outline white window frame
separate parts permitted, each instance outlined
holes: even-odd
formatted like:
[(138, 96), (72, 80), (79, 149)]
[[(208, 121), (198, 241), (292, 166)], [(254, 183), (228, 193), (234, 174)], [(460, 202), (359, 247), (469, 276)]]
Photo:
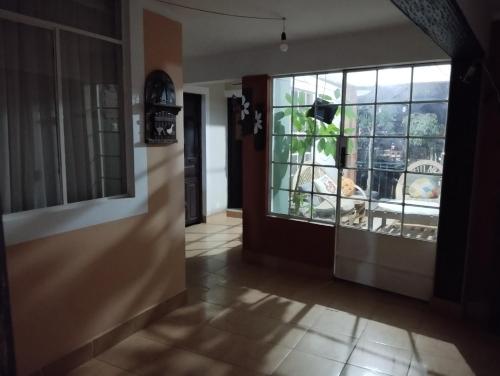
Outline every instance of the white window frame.
[[(449, 103), (449, 95), (447, 100), (426, 100), (416, 101), (412, 99), (413, 81), (413, 68), (423, 66), (451, 64), (450, 60), (438, 60), (430, 62), (421, 62), (386, 65), (379, 65), (371, 67), (338, 69), (330, 71), (318, 71), (306, 73), (301, 73), (277, 75), (271, 77), (272, 80), (282, 78), (297, 77), (311, 75), (315, 75), (317, 80), (320, 75), (335, 73), (342, 73), (343, 77), (342, 82), (342, 92), (341, 101), (339, 105), (342, 111), (340, 129), (342, 134), (344, 127), (344, 110), (346, 106), (361, 105), (372, 105), (376, 109), (377, 105), (398, 104), (408, 104), (408, 116), (411, 116), (411, 108), (413, 104), (426, 103)], [(350, 104), (345, 102), (345, 90), (347, 74), (351, 72), (366, 71), (373, 70), (378, 71), (386, 68), (412, 68), (410, 87), (410, 97), (408, 101), (385, 102), (378, 102), (375, 94), (374, 102)], [(270, 99), (270, 108), (271, 120), (268, 132), (268, 150), (269, 160), (267, 161), (268, 165), (267, 213), (268, 217), (274, 217), (311, 223), (320, 225), (337, 226), (336, 217), (333, 222), (319, 219), (312, 218), (312, 212), (310, 218), (301, 217), (290, 214), (283, 214), (272, 212), (272, 179), (273, 163), (288, 165), (291, 169), (294, 164), (291, 158), (289, 162), (273, 162), (273, 137), (275, 136), (273, 132), (274, 110), (281, 108), (294, 108), (294, 104), (283, 106), (273, 104), (274, 98), (273, 92), (271, 92)], [(406, 158), (405, 167), (401, 174), (404, 175), (403, 193), (406, 186), (406, 180), (407, 174), (414, 174), (416, 173), (408, 170), (408, 163), (409, 141), (415, 138), (443, 139), (445, 147), (447, 132), (447, 121), (445, 125), (445, 136), (435, 136), (423, 137), (410, 136), (409, 130), (410, 124), (408, 120), (408, 129), (406, 136), (386, 136), (389, 138), (395, 138), (406, 139)], [(418, 207), (429, 207), (425, 205), (406, 204), (404, 198), (401, 203), (402, 210), (401, 215), (401, 224), (404, 225), (405, 217), (405, 206)], [(326, 194), (315, 192), (312, 186), (312, 192), (303, 192), (310, 196), (312, 201), (314, 194), (324, 196), (330, 196), (336, 200), (337, 206), (340, 202), (336, 194)], [(371, 217), (371, 206), (372, 202), (388, 202), (383, 199), (375, 201), (372, 199), (371, 194), (365, 200), (369, 205), (368, 212), (368, 216)], [(358, 230), (376, 233), (369, 228), (353, 227), (347, 226), (345, 227), (354, 228)], [(314, 172), (315, 167), (325, 167), (316, 163), (314, 156), (313, 163), (306, 165), (312, 167)], [(404, 230), (399, 234), (390, 236), (402, 237), (406, 238), (415, 239), (404, 235)], [(373, 135), (368, 136), (373, 139), (385, 137)], [(375, 91), (378, 87), (378, 73), (376, 74), (377, 80), (375, 84)], [(347, 167), (343, 170), (359, 170), (355, 168)], [(284, 191), (294, 192), (290, 186), (290, 189), (281, 189)], [(313, 142), (313, 155), (315, 151), (315, 147)], [(290, 129), (291, 134), (286, 136), (292, 136), (293, 131)], [(354, 137), (350, 136), (354, 138), (363, 138), (363, 136)], [(376, 171), (371, 166), (370, 171)], [(424, 239), (416, 239), (423, 241), (429, 241)], [(371, 151), (373, 157), (374, 148)], [(442, 173), (436, 174), (442, 177)], [(437, 240), (429, 240), (434, 243)], [(441, 202), (438, 209), (441, 209)], [(294, 88), (292, 86), (292, 96)], [(271, 87), (273, 91), (274, 84)], [(374, 126), (376, 120), (374, 117)], [(368, 188), (371, 193), (371, 187)]]
[[(95, 199), (72, 203), (65, 203), (60, 205), (7, 214), (3, 215), (5, 239), (7, 246), (108, 222), (148, 213), (148, 183), (147, 154), (143, 134), (143, 85), (145, 76), (144, 63), (142, 5), (134, 1), (122, 0), (121, 18), (122, 24), (122, 40), (116, 39), (67, 26), (0, 9), (0, 18), (56, 31), (55, 32), (56, 44), (58, 41), (59, 29), (117, 44), (122, 45), (123, 93), (123, 103), (125, 147), (127, 194)], [(58, 115), (58, 124), (59, 132), (63, 132), (61, 120)], [(61, 164), (61, 169), (65, 175), (65, 167)], [(65, 152), (63, 147), (61, 153)]]

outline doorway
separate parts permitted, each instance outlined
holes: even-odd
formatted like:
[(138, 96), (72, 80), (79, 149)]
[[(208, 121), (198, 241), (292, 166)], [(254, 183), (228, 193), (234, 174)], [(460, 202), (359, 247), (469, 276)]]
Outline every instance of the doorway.
[(202, 121), (201, 112), (201, 95), (198, 94), (184, 93), (184, 147), (185, 177), (185, 225), (188, 226), (202, 222), (202, 138), (201, 125)]
[(339, 168), (337, 184), (336, 218), (335, 277), (426, 300), (432, 296), (434, 280), (434, 271), (443, 167), (450, 70), (449, 64), (431, 64), (377, 69), (348, 71), (344, 77), (344, 101), (336, 164)]
[(228, 188), (228, 209), (242, 209), (242, 135), (241, 128), (238, 122), (240, 114), (240, 108), (241, 98), (233, 96), (227, 100), (228, 116)]

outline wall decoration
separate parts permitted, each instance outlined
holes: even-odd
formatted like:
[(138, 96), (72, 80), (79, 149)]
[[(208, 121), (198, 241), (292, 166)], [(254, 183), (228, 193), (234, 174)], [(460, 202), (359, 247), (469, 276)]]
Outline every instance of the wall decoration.
[(242, 127), (243, 135), (249, 135), (253, 134), (254, 116), (254, 112), (252, 98), (252, 91), (247, 88), (242, 88), (241, 107), (241, 123)]
[(145, 143), (150, 144), (163, 145), (177, 142), (176, 131), (176, 116), (182, 108), (176, 105), (175, 87), (169, 75), (160, 69), (152, 72), (147, 76), (145, 86)]
[(331, 124), (335, 116), (338, 109), (339, 105), (331, 103), (327, 101), (317, 97), (312, 107), (306, 112), (306, 117), (311, 117), (328, 124)]
[(253, 129), (254, 141), (254, 146), (256, 150), (264, 150), (265, 146), (266, 136), (264, 128), (265, 120), (265, 113), (264, 109), (262, 105), (257, 105), (254, 114), (254, 125)]

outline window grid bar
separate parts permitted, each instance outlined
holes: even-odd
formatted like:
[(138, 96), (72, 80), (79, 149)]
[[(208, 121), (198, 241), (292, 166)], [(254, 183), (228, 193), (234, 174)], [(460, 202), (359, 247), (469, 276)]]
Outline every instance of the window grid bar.
[[(373, 112), (373, 122), (372, 126), (370, 142), (369, 151), (370, 158), (368, 162), (369, 172), (368, 170), (367, 184), (369, 204), (368, 205), (369, 208), (368, 213), (368, 231), (372, 231), (373, 218), (372, 211), (372, 190), (373, 168), (373, 160), (374, 140), (375, 132), (377, 117), (377, 106), (374, 104), (372, 104)], [(374, 101), (376, 102), (378, 94), (378, 74), (379, 70), (376, 68), (375, 86)]]
[[(367, 188), (370, 190), (368, 200), (360, 199), (358, 201), (369, 202), (369, 217), (367, 230), (361, 227), (357, 229), (372, 231), (370, 227), (370, 220), (372, 208), (372, 203), (389, 203), (397, 205), (401, 205), (402, 209), (401, 229), (399, 237), (408, 237), (403, 234), (404, 222), (405, 206), (440, 209), (433, 206), (412, 204), (407, 204), (404, 196), (406, 186), (407, 174), (423, 175), (441, 177), (440, 173), (408, 171), (409, 155), (409, 144), (411, 139), (446, 140), (446, 136), (410, 136), (410, 125), (412, 105), (423, 103), (448, 103), (448, 100), (413, 100), (414, 68), (418, 66), (441, 65), (449, 62), (437, 62), (433, 63), (411, 64), (410, 101), (390, 102), (378, 102), (377, 99), (379, 68), (375, 68), (376, 72), (375, 95), (375, 101), (366, 103), (357, 103), (347, 104), (345, 96), (346, 78), (348, 72), (370, 70), (365, 68), (352, 70), (343, 70), (343, 91), (341, 101), (341, 130), (340, 135), (343, 134), (345, 117), (345, 106), (372, 105), (374, 110), (372, 135), (364, 136), (343, 136), (349, 139), (367, 138), (373, 141), (374, 138), (386, 139), (393, 138), (397, 138), (406, 139), (406, 157), (404, 162), (405, 166), (404, 170), (395, 170), (375, 168), (361, 169), (349, 167), (344, 168), (348, 170), (363, 171), (371, 173), (376, 171), (385, 172), (392, 172), (404, 174), (403, 197), (401, 203), (397, 203), (383, 200), (373, 200), (371, 186), (371, 177)], [(375, 136), (376, 128), (376, 106), (386, 104), (405, 104), (409, 106), (408, 113), (406, 114), (408, 122), (405, 135), (399, 135), (389, 136), (385, 135), (379, 136)], [(305, 165), (313, 167), (313, 177), (315, 167), (337, 167), (316, 164), (315, 145), (316, 138), (323, 137), (337, 138), (339, 135), (331, 135), (321, 136), (316, 135), (307, 137), (314, 137), (313, 163)], [(277, 164), (293, 166), (300, 166), (300, 163), (292, 163), (290, 158), (290, 162), (271, 162)], [(292, 98), (292, 104), (292, 106), (273, 106), (273, 109), (278, 108), (286, 108), (307, 107), (309, 106), (294, 106)], [(300, 217), (291, 215), (285, 216), (273, 213), (273, 215), (289, 218), (293, 218), (304, 220), (304, 217)], [(310, 192), (301, 192), (312, 196), (316, 194), (322, 195), (322, 193), (316, 192), (312, 186)], [(300, 135), (294, 134), (285, 134), (281, 135), (272, 133), (272, 136), (279, 136), (300, 137)], [(292, 97), (295, 89), (295, 76), (304, 76), (302, 74), (293, 75)], [(374, 148), (373, 143), (370, 148), (371, 160), (373, 165)], [(342, 198), (349, 198), (339, 194), (335, 195), (329, 194), (324, 194), (330, 196), (337, 196), (337, 202)], [(319, 219), (312, 219), (307, 222), (324, 222)], [(318, 85), (318, 73), (316, 73), (316, 96)], [(290, 75), (274, 76), (277, 77), (290, 77)], [(312, 217), (312, 197), (311, 199), (311, 219)], [(337, 158), (339, 144), (337, 142)], [(408, 67), (408, 65), (401, 65), (401, 67)], [(337, 190), (341, 189), (338, 183)], [(321, 72), (322, 75), (328, 72)], [(325, 223), (332, 224), (329, 221)], [(336, 221), (339, 226), (340, 222)], [(341, 179), (339, 174), (338, 178)]]
[(291, 219), (309, 223), (320, 224), (330, 225), (331, 226), (336, 224), (332, 221), (329, 221), (315, 218), (313, 219), (312, 217), (310, 218), (298, 216), (292, 214), (288, 214), (276, 213), (273, 212), (269, 214), (274, 217), (285, 219)]
[[(356, 68), (336, 69), (323, 71), (318, 74), (340, 73), (347, 72), (345, 73), (356, 72), (360, 72), (370, 70), (393, 68), (415, 67), (428, 66), (444, 65), (450, 63), (450, 59), (443, 59), (441, 60), (436, 60), (429, 62), (405, 63), (397, 63), (387, 67), (381, 67), (378, 65)], [(304, 73), (281, 74), (277, 74), (272, 76), (272, 78), (282, 78), (299, 76), (303, 76), (309, 74), (314, 74), (319, 72), (302, 72)]]
[[(315, 171), (316, 169), (314, 165), (316, 161), (316, 137), (313, 137), (312, 143), (313, 151), (313, 160), (312, 158), (313, 164), (311, 178), (311, 193), (310, 208), (310, 212), (311, 220), (313, 217), (313, 199), (314, 199), (313, 195), (314, 187), (314, 179)], [(315, 98), (319, 97), (318, 96), (318, 83), (319, 77), (317, 73), (315, 76), (316, 80), (315, 91)], [(314, 134), (316, 134), (317, 130), (317, 120), (318, 119), (314, 118)], [(316, 115), (317, 111), (316, 101), (314, 101), (314, 109)]]
[(67, 181), (66, 158), (64, 122), (64, 118), (63, 103), (62, 99), (63, 95), (62, 82), (62, 71), (61, 50), (60, 31), (57, 27), (55, 30), (55, 41), (54, 50), (56, 61), (56, 91), (57, 113), (58, 138), (59, 144), (60, 172), (63, 200), (63, 205), (68, 204)]
[(402, 198), (403, 204), (401, 220), (401, 227), (400, 231), (402, 236), (404, 231), (405, 211), (406, 189), (407, 178), (407, 174), (409, 155), (409, 146), (410, 144), (409, 139), (411, 116), (410, 117), (412, 106), (411, 100), (413, 97), (413, 88), (414, 84), (413, 80), (414, 76), (414, 69), (412, 66), (411, 70), (410, 91), (410, 99), (407, 117), (408, 121), (407, 122), (407, 129), (406, 131), (407, 135), (406, 140), (405, 167), (406, 165), (405, 172), (403, 177)]
[[(356, 139), (363, 138), (367, 139), (371, 138), (371, 139), (375, 138), (380, 139), (389, 139), (398, 138), (402, 139), (406, 138), (413, 139), (421, 139), (440, 140), (444, 140), (447, 138), (444, 136), (415, 136), (405, 135), (407, 136), (399, 135), (383, 135), (379, 136), (365, 135), (357, 136), (344, 136), (345, 138), (350, 139)], [(327, 135), (317, 135), (311, 136), (303, 134), (288, 134), (290, 133), (278, 134), (272, 133), (271, 136), (303, 137), (312, 137), (319, 138), (317, 137), (335, 138), (341, 135), (340, 134), (332, 135), (333, 134)], [(118, 132), (112, 132), (115, 133), (120, 133)]]
[(123, 40), (115, 38), (106, 36), (101, 34), (90, 32), (85, 30), (51, 21), (45, 20), (30, 16), (11, 11), (0, 9), (0, 18), (20, 23), (38, 27), (51, 30), (58, 30), (67, 32), (71, 32), (77, 34), (97, 39), (119, 45), (123, 45)]
[(340, 137), (344, 134), (345, 120), (345, 100), (347, 84), (347, 73), (343, 71), (342, 80), (342, 89), (340, 105), (341, 112), (340, 123), (340, 129), (339, 138), (337, 138), (336, 147), (335, 163), (338, 167), (337, 168), (337, 188), (336, 192), (337, 198), (336, 197), (335, 220), (336, 227), (335, 246), (336, 250), (338, 243), (338, 238), (337, 234), (338, 230), (337, 226), (341, 226), (341, 201), (340, 197), (342, 190), (341, 192), (343, 172), (340, 168), (340, 161), (341, 141)]
[[(294, 96), (295, 88), (295, 77), (293, 77), (292, 80), (292, 90), (291, 94), (292, 102), (292, 107), (294, 103), (295, 94)], [(288, 161), (291, 162), (292, 160), (292, 139), (290, 139), (289, 156)], [(290, 164), (290, 171), (289, 186), (290, 192), (292, 189), (292, 177), (291, 179), (292, 173), (292, 167)], [(290, 123), (291, 128), (290, 130), (293, 135), (293, 129), (294, 125), (293, 118), (293, 110), (291, 114), (291, 120), (290, 118), (291, 124)], [(291, 207), (291, 203), (290, 205), (291, 199), (291, 194), (289, 194), (288, 207), (289, 207), (288, 211), (290, 214)]]
[[(399, 105), (408, 104), (411, 102), (415, 104), (444, 104), (448, 103), (448, 99), (440, 99), (438, 100), (418, 100), (398, 101), (378, 102), (380, 101), (368, 102), (355, 102), (349, 103), (342, 101), (342, 106), (350, 107), (357, 106), (361, 106), (384, 105)], [(296, 108), (311, 107), (311, 105), (273, 105), (272, 107), (273, 109), (290, 108)]]

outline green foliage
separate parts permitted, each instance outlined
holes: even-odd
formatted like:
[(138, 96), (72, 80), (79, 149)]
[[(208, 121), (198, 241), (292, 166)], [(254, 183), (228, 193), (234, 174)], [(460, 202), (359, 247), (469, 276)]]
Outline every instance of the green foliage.
[[(285, 116), (284, 112), (279, 112), (275, 113), (274, 118), (274, 132), (281, 136), (275, 136), (274, 139), (275, 139), (273, 151), (273, 160), (278, 161), (287, 161), (290, 150), (289, 136), (282, 136), (285, 132), (285, 127), (282, 123), (282, 120)], [(281, 181), (285, 176), (286, 172), (288, 168), (286, 165), (275, 165), (273, 171), (273, 186), (275, 191), (277, 191)]]
[(405, 135), (408, 122), (407, 114), (402, 111), (402, 106), (398, 104), (391, 104), (378, 107), (377, 115), (377, 120), (376, 131), (377, 135)]
[[(299, 166), (297, 173), (300, 177), (305, 157), (306, 152), (312, 149), (315, 140), (318, 142), (317, 147), (318, 152), (324, 153), (327, 156), (335, 156), (336, 150), (337, 136), (340, 132), (340, 124), (335, 123), (336, 118), (332, 124), (325, 123), (306, 116), (307, 109), (305, 92), (301, 91), (295, 91), (294, 98), (289, 94), (285, 94), (285, 99), (289, 105), (300, 106), (305, 106), (303, 107), (286, 108), (275, 115), (275, 120), (279, 121), (286, 116), (290, 116), (291, 118), (293, 133), (299, 135), (292, 137), (290, 148), (291, 154), (298, 154)], [(307, 196), (301, 192), (294, 192), (290, 201), (294, 205), (290, 209), (295, 215), (299, 215), (302, 207)], [(332, 97), (325, 95), (319, 95), (320, 98), (328, 101), (332, 101)], [(333, 93), (337, 99), (341, 97), (341, 92), (339, 88)], [(274, 176), (275, 181), (279, 181), (284, 175), (279, 174)], [(292, 187), (293, 190), (298, 191), (298, 183), (299, 179), (297, 179), (296, 187)]]
[[(438, 136), (444, 134), (444, 124), (440, 124), (436, 114), (432, 113), (413, 113), (411, 116), (410, 124), (411, 129), (410, 134), (415, 137), (429, 137)], [(441, 139), (429, 138), (410, 138), (410, 147), (413, 158), (437, 160), (441, 157), (441, 153), (443, 148), (443, 142)]]
[(411, 136), (419, 137), (434, 136), (442, 135), (444, 125), (439, 123), (436, 113), (412, 113), (410, 122), (411, 126)]
[(310, 206), (309, 205), (306, 201), (306, 199), (309, 195), (302, 192), (294, 192), (294, 193), (291, 198), (293, 205), (290, 209), (292, 215), (301, 216), (301, 209), (303, 208), (307, 208)]

